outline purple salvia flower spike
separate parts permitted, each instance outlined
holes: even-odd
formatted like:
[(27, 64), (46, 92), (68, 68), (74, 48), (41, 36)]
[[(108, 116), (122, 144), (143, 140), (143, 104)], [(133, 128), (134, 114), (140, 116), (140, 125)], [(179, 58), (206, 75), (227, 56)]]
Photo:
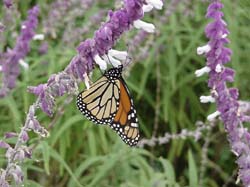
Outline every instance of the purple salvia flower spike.
[(19, 62), (26, 56), (30, 49), (30, 42), (35, 34), (34, 30), (36, 29), (38, 22), (38, 18), (39, 8), (40, 7), (36, 6), (34, 7), (28, 11), (28, 16), (27, 20), (23, 22), (21, 32), (16, 41), (16, 45), (13, 49), (9, 49), (6, 53), (3, 54), (3, 61), (0, 61), (0, 65), (2, 66), (3, 80), (3, 84), (1, 89), (0, 90), (0, 97), (4, 97), (8, 94), (9, 90), (13, 89), (16, 85), (16, 80), (20, 72)]
[[(249, 118), (242, 113), (241, 114), (240, 105), (237, 100), (239, 96), (238, 89), (234, 88), (227, 88), (226, 82), (234, 82), (234, 70), (223, 66), (231, 60), (232, 51), (224, 46), (230, 41), (226, 38), (229, 33), (226, 22), (223, 19), (223, 14), (220, 10), (223, 8), (223, 4), (218, 0), (211, 3), (208, 7), (206, 17), (208, 18), (212, 18), (213, 22), (208, 24), (205, 30), (206, 35), (209, 40), (208, 44), (208, 48), (198, 48), (204, 51), (199, 51), (199, 55), (205, 53), (207, 60), (207, 66), (210, 70), (209, 71), (209, 76), (208, 85), (212, 90), (212, 97), (214, 97), (217, 105), (217, 112), (214, 113), (219, 114), (221, 118), (224, 123), (225, 129), (228, 134), (228, 139), (231, 145), (232, 151), (238, 158), (237, 163), (239, 167), (239, 176), (244, 186), (249, 187), (250, 185), (250, 135), (247, 128), (244, 128), (242, 123), (245, 119)], [(208, 50), (204, 50), (210, 48)]]

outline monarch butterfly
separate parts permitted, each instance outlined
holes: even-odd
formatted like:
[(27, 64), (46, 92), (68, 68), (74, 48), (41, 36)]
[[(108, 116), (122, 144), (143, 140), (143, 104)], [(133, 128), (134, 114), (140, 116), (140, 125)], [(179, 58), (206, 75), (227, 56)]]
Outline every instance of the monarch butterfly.
[(77, 106), (81, 113), (87, 117), (91, 121), (97, 124), (107, 124), (113, 129), (114, 129), (121, 138), (125, 143), (131, 146), (135, 146), (138, 142), (139, 138), (139, 134), (138, 121), (135, 109), (126, 84), (122, 77), (122, 72), (123, 66), (121, 65), (116, 68), (112, 68), (105, 72), (103, 76), (97, 80), (94, 84), (91, 85), (89, 89), (81, 92), (77, 97)]

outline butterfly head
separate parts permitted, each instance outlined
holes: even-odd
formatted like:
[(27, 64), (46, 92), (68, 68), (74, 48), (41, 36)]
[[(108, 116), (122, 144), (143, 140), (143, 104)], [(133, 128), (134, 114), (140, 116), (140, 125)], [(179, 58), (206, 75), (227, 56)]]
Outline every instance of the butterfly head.
[(120, 66), (116, 67), (110, 69), (103, 74), (109, 79), (119, 79), (121, 76), (122, 75), (123, 65), (118, 65)]

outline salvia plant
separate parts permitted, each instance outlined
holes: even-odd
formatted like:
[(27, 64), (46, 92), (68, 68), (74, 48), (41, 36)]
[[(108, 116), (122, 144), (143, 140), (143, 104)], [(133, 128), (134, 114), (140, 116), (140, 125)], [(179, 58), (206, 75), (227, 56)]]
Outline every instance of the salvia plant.
[(210, 4), (207, 11), (206, 17), (214, 20), (207, 25), (205, 31), (206, 35), (209, 40), (208, 44), (202, 47), (197, 47), (197, 53), (200, 55), (205, 54), (206, 58), (206, 67), (196, 71), (196, 75), (199, 76), (205, 73), (209, 73), (208, 87), (211, 89), (211, 96), (201, 96), (200, 98), (201, 102), (216, 102), (217, 107), (217, 111), (208, 116), (208, 120), (212, 120), (219, 115), (224, 124), (233, 153), (238, 157), (237, 163), (239, 167), (239, 177), (245, 186), (249, 186), (250, 184), (249, 152), (249, 141), (250, 135), (247, 128), (242, 124), (249, 121), (249, 116), (244, 114), (240, 109), (238, 99), (239, 96), (238, 89), (234, 88), (227, 88), (226, 82), (234, 82), (234, 70), (223, 65), (229, 62), (232, 52), (229, 48), (225, 47), (225, 44), (229, 43), (228, 37), (229, 31), (227, 28), (227, 23), (223, 19), (223, 12), (220, 10), (223, 8), (223, 4), (219, 1), (215, 1)]
[[(17, 186), (132, 186), (188, 186), (192, 187), (241, 185), (250, 187), (250, 133), (246, 123), (250, 121), (250, 106), (249, 102), (239, 100), (239, 92), (237, 88), (232, 87), (236, 71), (226, 65), (231, 60), (235, 48), (230, 49), (235, 40), (229, 41), (230, 34), (229, 30), (231, 21), (226, 22), (228, 11), (223, 12), (230, 3), (217, 0), (206, 1), (178, 0), (146, 0), (102, 1), (76, 0), (20, 2), (9, 0), (3, 0), (1, 5), (0, 36), (1, 47), (0, 56), (0, 71), (1, 79), (0, 91), (1, 103), (10, 106), (10, 111), (19, 115), (18, 108), (13, 98), (17, 98), (16, 103), (21, 102), (19, 90), (26, 95), (25, 107), (22, 107), (24, 117), (21, 127), (9, 127), (1, 133), (0, 145), (1, 153), (0, 187)], [(121, 140), (102, 127), (87, 126), (88, 121), (78, 114), (76, 107), (70, 108), (72, 102), (79, 92), (82, 82), (88, 90), (95, 78), (96, 68), (102, 73), (112, 67), (119, 67), (122, 63), (125, 67), (124, 74), (129, 80), (128, 87), (139, 96), (134, 98), (139, 118), (139, 126), (142, 136), (136, 148), (124, 146)], [(197, 96), (208, 89), (203, 87), (198, 90), (195, 82), (200, 80), (194, 78), (194, 62), (203, 62), (194, 54), (204, 32), (204, 26), (207, 44), (197, 48), (197, 55), (203, 55), (206, 59), (205, 67), (195, 71), (196, 78), (208, 74), (207, 85), (209, 89), (209, 95), (200, 96), (200, 103), (216, 103), (209, 108), (196, 102)], [(230, 153), (226, 151), (213, 161), (211, 157), (216, 157), (216, 136), (225, 136), (225, 131), (228, 142), (226, 149), (235, 155), (230, 159)], [(38, 73), (37, 78), (42, 81), (30, 80), (25, 83), (28, 74), (34, 74)], [(188, 162), (188, 167), (180, 166), (177, 162), (178, 157)], [(35, 69), (44, 66), (53, 69), (43, 74), (41, 69)], [(60, 55), (65, 59), (71, 59), (69, 63), (59, 63)], [(2, 109), (2, 123), (6, 123), (6, 110)], [(81, 43), (76, 48), (76, 53), (67, 48), (72, 48), (77, 42)], [(42, 170), (48, 179), (38, 178)], [(205, 110), (215, 111), (205, 118)], [(213, 171), (220, 173), (223, 184)], [(238, 163), (234, 172), (231, 166), (234, 162)], [(188, 151), (184, 148), (189, 141), (191, 147)], [(31, 94), (34, 99), (32, 103), (27, 101)], [(198, 21), (194, 19), (196, 14), (202, 15)], [(10, 19), (16, 23), (11, 26), (7, 24)], [(40, 159), (44, 164), (44, 172), (41, 168)], [(12, 17), (10, 13), (25, 16)], [(72, 128), (73, 124), (78, 124), (77, 130)], [(52, 158), (61, 164), (56, 166)], [(229, 164), (224, 159), (229, 159), (233, 163)], [(210, 21), (205, 27), (206, 17)], [(184, 85), (188, 83), (192, 84), (192, 88)], [(231, 171), (224, 172), (223, 166)], [(116, 10), (109, 10), (111, 5)], [(208, 6), (206, 15), (203, 11)], [(50, 180), (50, 176), (58, 176)], [(86, 124), (80, 124), (84, 119)], [(168, 124), (167, 128), (161, 124)], [(197, 156), (192, 150), (197, 151)], [(195, 30), (198, 36), (193, 34)], [(33, 65), (33, 61), (39, 63)], [(178, 74), (184, 73), (183, 77)]]

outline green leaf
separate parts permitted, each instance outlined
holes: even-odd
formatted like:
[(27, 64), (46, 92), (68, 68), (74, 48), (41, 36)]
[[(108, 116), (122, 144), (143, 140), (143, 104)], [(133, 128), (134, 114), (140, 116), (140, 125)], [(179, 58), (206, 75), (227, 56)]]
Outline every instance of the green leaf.
[(80, 115), (76, 115), (78, 116), (74, 116), (70, 118), (64, 123), (61, 125), (60, 129), (55, 132), (57, 133), (54, 133), (53, 137), (50, 138), (52, 138), (51, 145), (54, 146), (57, 141), (67, 129), (74, 125), (78, 125), (80, 124), (76, 122), (84, 120), (82, 119), (84, 118)]
[(59, 164), (60, 164), (64, 167), (75, 182), (77, 186), (82, 187), (83, 187), (80, 183), (77, 178), (74, 174), (69, 166), (64, 160), (55, 150), (50, 147), (50, 151), (49, 149), (51, 155), (55, 160), (59, 162)]
[(188, 170), (189, 178), (189, 186), (192, 187), (198, 187), (198, 176), (197, 169), (193, 155), (191, 150), (189, 150), (188, 153), (188, 161), (189, 169), (188, 167), (189, 172)]
[(176, 184), (176, 178), (174, 169), (171, 163), (167, 160), (163, 158), (160, 158), (160, 162), (162, 163), (164, 170), (164, 172), (168, 181), (168, 183), (172, 185)]
[(44, 166), (46, 173), (47, 174), (49, 175), (50, 173), (49, 165), (50, 157), (50, 153), (49, 148), (50, 150), (48, 143), (45, 141), (41, 141), (41, 145), (40, 143), (41, 147), (43, 156)]
[[(95, 156), (97, 157), (92, 157), (88, 158), (80, 164), (78, 168), (75, 170), (74, 174), (76, 177), (80, 177), (82, 173), (86, 171), (89, 168), (91, 168), (91, 166), (101, 162), (105, 159), (104, 158), (103, 156)], [(76, 182), (71, 178), (69, 181), (68, 186), (75, 186)]]

